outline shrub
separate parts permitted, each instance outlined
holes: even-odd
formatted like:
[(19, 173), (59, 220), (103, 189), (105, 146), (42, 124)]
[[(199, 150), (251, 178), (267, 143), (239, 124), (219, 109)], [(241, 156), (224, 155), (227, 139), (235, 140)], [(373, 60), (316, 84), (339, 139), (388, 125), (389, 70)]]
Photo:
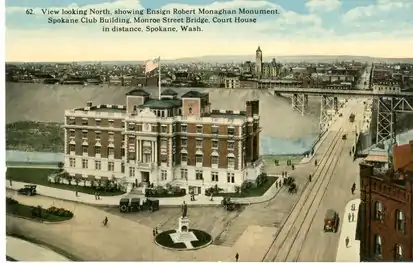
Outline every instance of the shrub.
[(159, 186), (155, 188), (147, 188), (145, 191), (145, 196), (148, 197), (181, 197), (186, 195), (186, 190), (178, 187), (171, 187), (170, 190), (168, 190), (160, 186)]
[(205, 194), (206, 196), (215, 195), (219, 194), (222, 190), (223, 192), (223, 189), (218, 187), (216, 184), (215, 186), (208, 188), (205, 190)]
[(6, 205), (15, 205), (20, 203), (16, 200), (12, 198), (8, 197), (6, 197)]
[(69, 218), (73, 217), (73, 212), (70, 211), (63, 208), (59, 208), (52, 206), (46, 210), (47, 212), (56, 216), (65, 217), (69, 217)]
[(268, 177), (266, 173), (261, 173), (256, 179), (256, 183), (258, 188), (259, 187), (266, 183), (268, 181)]

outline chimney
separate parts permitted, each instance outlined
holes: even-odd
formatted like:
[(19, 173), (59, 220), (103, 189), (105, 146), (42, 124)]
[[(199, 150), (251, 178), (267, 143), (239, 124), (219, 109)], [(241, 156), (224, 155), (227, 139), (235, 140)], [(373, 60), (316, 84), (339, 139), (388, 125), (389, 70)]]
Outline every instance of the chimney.
[(88, 107), (92, 107), (92, 101), (87, 101), (86, 106)]

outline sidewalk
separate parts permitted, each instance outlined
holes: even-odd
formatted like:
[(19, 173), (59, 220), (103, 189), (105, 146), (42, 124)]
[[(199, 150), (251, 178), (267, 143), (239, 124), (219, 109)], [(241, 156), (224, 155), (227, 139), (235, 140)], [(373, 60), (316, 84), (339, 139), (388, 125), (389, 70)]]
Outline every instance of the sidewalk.
[(10, 236), (6, 236), (6, 255), (18, 261), (71, 261), (63, 256), (51, 250), (30, 242), (17, 238)]
[[(336, 262), (360, 262), (360, 241), (356, 240), (355, 241), (357, 223), (358, 213), (359, 204), (361, 203), (361, 199), (354, 199), (347, 203), (343, 216), (341, 219), (342, 222), (341, 227), (341, 232), (337, 251)], [(348, 218), (348, 214), (354, 212), (354, 221), (349, 222)], [(349, 238), (349, 245), (347, 248), (345, 242), (347, 235)], [(351, 211), (351, 207), (354, 203), (355, 207), (355, 211)]]
[[(42, 185), (37, 185), (37, 193), (40, 195), (64, 200), (77, 202), (85, 204), (101, 206), (118, 206), (119, 202), (122, 197), (131, 196), (133, 195), (127, 194), (116, 196), (101, 196), (100, 200), (96, 200), (94, 195), (79, 192), (77, 198), (74, 191), (67, 190), (44, 186)], [(209, 196), (201, 195), (195, 196), (196, 201), (191, 201), (189, 194), (183, 197), (159, 198), (160, 206), (181, 206), (184, 200), (189, 206), (215, 206), (220, 205), (223, 198), (218, 196), (213, 198), (212, 202)], [(281, 188), (277, 188), (275, 182), (262, 196), (239, 198), (232, 198), (233, 201), (243, 204), (249, 204), (265, 202), (270, 200), (275, 197), (275, 196)], [(10, 181), (6, 179), (6, 188), (8, 189), (17, 190), (24, 187), (28, 183), (12, 181), (12, 186), (10, 186)], [(281, 179), (281, 175), (268, 175), (271, 176), (277, 176), (278, 178), (276, 182)], [(135, 196), (139, 198), (145, 198), (142, 196)]]

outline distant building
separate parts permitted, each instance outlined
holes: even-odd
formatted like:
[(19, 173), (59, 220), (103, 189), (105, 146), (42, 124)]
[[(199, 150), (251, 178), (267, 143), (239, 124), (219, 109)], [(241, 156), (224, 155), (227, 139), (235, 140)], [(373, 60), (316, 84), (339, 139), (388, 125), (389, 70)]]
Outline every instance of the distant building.
[[(273, 78), (279, 75), (281, 65), (277, 63), (275, 59), (274, 59), (269, 63), (264, 63), (263, 60), (263, 55), (262, 51), (260, 47), (258, 47), (256, 51), (255, 72), (254, 71), (256, 78), (262, 79), (260, 78)], [(248, 62), (245, 63), (248, 65)]]
[(241, 87), (241, 83), (239, 77), (226, 77), (224, 80), (226, 90), (227, 89), (237, 89)]
[(259, 101), (247, 101), (245, 111), (212, 110), (208, 94), (195, 91), (190, 91), (178, 98), (175, 91), (168, 89), (162, 92), (161, 99), (153, 98), (143, 89), (136, 89), (126, 94), (126, 105), (93, 105), (89, 101), (85, 107), (65, 111), (65, 168), (70, 176), (87, 181), (115, 179), (126, 184), (163, 186), (169, 184), (192, 190), (196, 193), (204, 193), (207, 188), (216, 186), (228, 191), (233, 191), (246, 180), (254, 180), (261, 172), (262, 163), (259, 154), (259, 139), (261, 129), (259, 125)]
[(413, 206), (412, 202), (413, 190), (413, 140), (408, 144), (394, 147), (393, 152), (393, 169), (375, 168), (375, 165), (364, 163), (360, 164), (360, 174), (361, 202), (359, 211), (358, 234), (360, 241), (360, 261), (413, 261), (413, 229), (412, 214)]

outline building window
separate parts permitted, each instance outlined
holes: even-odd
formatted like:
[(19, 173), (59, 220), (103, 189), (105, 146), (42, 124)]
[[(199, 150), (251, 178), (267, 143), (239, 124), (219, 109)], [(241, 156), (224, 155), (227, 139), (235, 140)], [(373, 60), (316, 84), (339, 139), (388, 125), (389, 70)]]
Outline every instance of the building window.
[(95, 140), (98, 141), (101, 139), (101, 134), (97, 132), (95, 134)]
[(87, 169), (88, 167), (88, 160), (86, 159), (82, 159), (82, 167), (83, 169)]
[(114, 154), (114, 148), (113, 147), (109, 147), (108, 150), (108, 156), (113, 156)]
[(167, 126), (166, 125), (162, 125), (161, 128), (161, 133), (167, 133)]
[(403, 250), (401, 245), (400, 244), (396, 244), (395, 247), (395, 261), (403, 261)]
[(218, 163), (218, 156), (211, 156), (211, 164), (213, 165), (217, 165)]
[(125, 165), (122, 161), (121, 166), (121, 173), (124, 173), (125, 171)]
[(114, 171), (114, 162), (108, 162), (108, 171)]
[(182, 124), (181, 127), (181, 132), (186, 133), (187, 131), (187, 125), (186, 124)]
[(186, 138), (182, 138), (181, 141), (181, 146), (183, 147), (187, 147), (187, 139)]
[(234, 150), (234, 141), (228, 141), (227, 144), (228, 150)]
[(202, 127), (203, 129), (202, 125), (197, 125), (196, 128), (196, 133), (202, 133), (203, 131)]
[(126, 153), (125, 148), (121, 148), (121, 156), (124, 157), (125, 155), (125, 151)]
[(227, 173), (227, 182), (230, 183), (235, 183), (235, 175), (232, 173)]
[(405, 227), (405, 217), (403, 212), (399, 210), (396, 210), (396, 227), (397, 231), (398, 231), (402, 233), (404, 233)]
[(101, 170), (101, 161), (95, 161), (95, 170)]
[(192, 114), (193, 110), (194, 109), (190, 106), (188, 109), (189, 114)]
[(69, 137), (71, 138), (75, 138), (75, 130), (70, 130), (69, 133)]
[(124, 128), (125, 128), (125, 122), (123, 120), (121, 123), (121, 127)]
[(186, 153), (182, 153), (181, 156), (181, 161), (182, 163), (186, 163), (187, 161), (187, 154)]
[(201, 170), (196, 170), (195, 176), (196, 174), (196, 180), (203, 180), (203, 171)]
[(234, 167), (235, 165), (235, 158), (231, 157), (228, 157), (227, 159), (228, 163), (228, 167)]
[(214, 134), (218, 134), (219, 132), (218, 126), (214, 125), (212, 127), (211, 133)]
[(129, 175), (130, 177), (134, 177), (135, 175), (135, 168), (133, 167), (129, 167)]
[(166, 138), (162, 138), (161, 141), (161, 148), (167, 148), (167, 139)]
[(95, 154), (101, 154), (101, 147), (100, 146), (96, 146), (95, 149)]
[(196, 163), (201, 163), (202, 165), (203, 161), (203, 155), (196, 155)]
[(88, 135), (88, 132), (86, 131), (82, 131), (82, 137), (83, 139), (87, 139)]
[(96, 119), (95, 124), (96, 122), (96, 126), (100, 126), (101, 125), (101, 121)]
[(219, 181), (218, 178), (218, 172), (212, 172), (211, 175), (211, 181), (214, 182), (218, 182)]
[(186, 169), (181, 169), (181, 179), (187, 179), (188, 170)]
[(377, 235), (375, 236), (374, 251), (376, 256), (381, 256), (382, 254), (382, 240), (381, 236)]
[(228, 127), (227, 130), (228, 135), (234, 135), (235, 134), (235, 130), (234, 127)]
[(114, 134), (109, 134), (108, 137), (108, 141), (110, 142), (114, 142)]
[(69, 144), (69, 151), (71, 152), (75, 152), (75, 145), (71, 144), (70, 146)]
[(70, 157), (69, 162), (70, 167), (75, 167), (76, 163), (75, 158), (71, 158)]
[(84, 153), (88, 153), (88, 146), (82, 146), (82, 152)]
[(166, 181), (167, 179), (167, 171), (166, 170), (162, 170), (161, 173), (161, 179), (162, 181)]
[(203, 140), (201, 139), (196, 139), (196, 148), (202, 148), (203, 142)]
[(82, 119), (82, 124), (83, 126), (87, 126), (88, 124), (88, 120), (89, 119), (86, 118)]
[(161, 154), (160, 159), (161, 157), (161, 162), (163, 163), (167, 163), (168, 156), (165, 154)]
[(109, 127), (112, 127), (110, 128), (114, 127), (114, 121), (113, 120), (109, 120), (108, 125), (109, 123)]
[(212, 140), (212, 149), (218, 149), (218, 140)]
[(380, 201), (376, 201), (375, 204), (375, 219), (378, 220), (383, 220), (383, 207), (381, 202)]
[(130, 131), (134, 131), (135, 129), (135, 124), (133, 123), (129, 123), (128, 126), (128, 130)]

